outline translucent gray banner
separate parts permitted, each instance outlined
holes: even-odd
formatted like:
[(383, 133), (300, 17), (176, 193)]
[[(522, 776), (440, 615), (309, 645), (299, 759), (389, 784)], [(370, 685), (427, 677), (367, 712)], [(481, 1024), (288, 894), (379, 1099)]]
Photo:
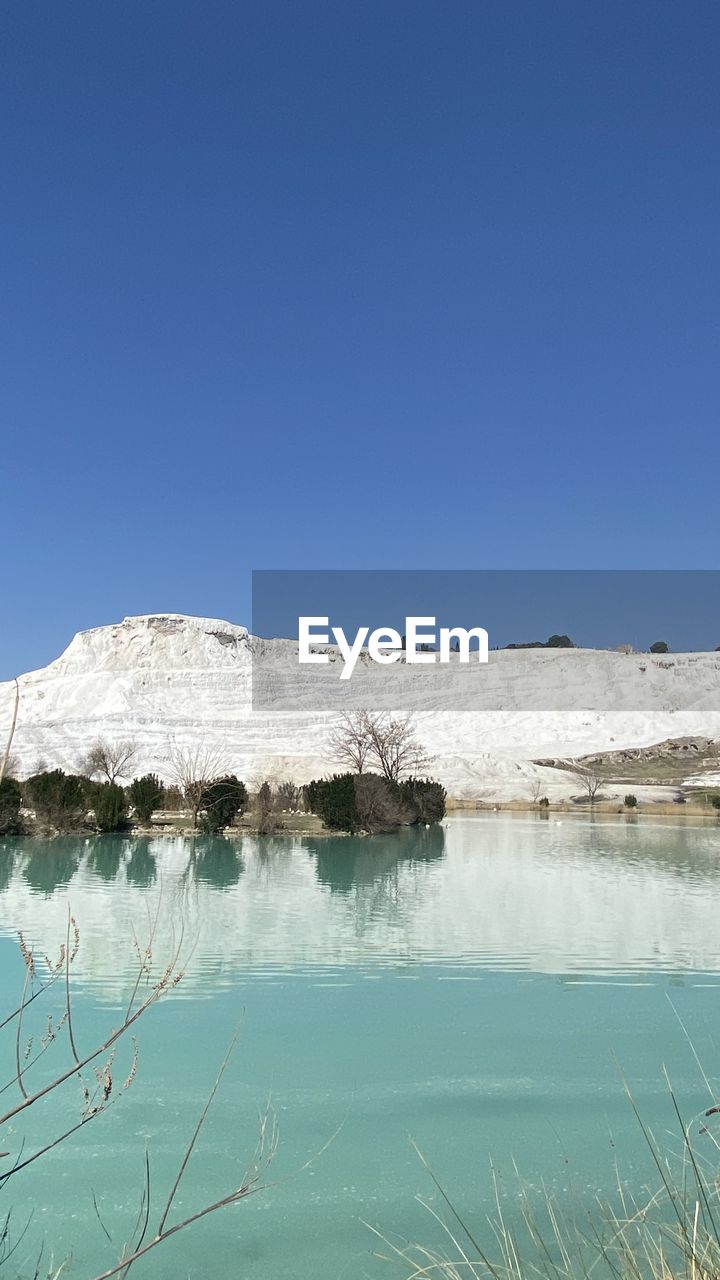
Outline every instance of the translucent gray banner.
[(530, 712), (720, 712), (720, 570), (533, 571), (263, 570), (253, 572), (252, 633), (253, 706), (266, 711), (328, 711), (362, 707)]

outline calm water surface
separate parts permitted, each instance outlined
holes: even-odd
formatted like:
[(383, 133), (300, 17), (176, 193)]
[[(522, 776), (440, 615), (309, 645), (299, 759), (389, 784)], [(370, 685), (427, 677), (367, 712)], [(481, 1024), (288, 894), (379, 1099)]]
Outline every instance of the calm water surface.
[[(155, 959), (162, 968), (179, 936), (194, 948), (185, 982), (139, 1024), (140, 1062), (136, 1083), (112, 1111), (16, 1179), (3, 1192), (18, 1226), (34, 1216), (12, 1263), (25, 1276), (43, 1240), (58, 1260), (72, 1254), (67, 1274), (88, 1279), (111, 1265), (136, 1219), (146, 1146), (152, 1162), (152, 1203), (159, 1206), (235, 1027), (241, 1038), (177, 1203), (185, 1212), (236, 1183), (254, 1147), (258, 1112), (271, 1097), (281, 1132), (273, 1188), (163, 1246), (132, 1273), (150, 1278), (293, 1280), (402, 1275), (374, 1255), (379, 1246), (363, 1222), (405, 1237), (439, 1244), (439, 1230), (415, 1196), (432, 1197), (432, 1187), (408, 1141), (411, 1134), (480, 1234), (491, 1205), (493, 1168), (514, 1214), (518, 1172), (531, 1199), (548, 1190), (576, 1208), (621, 1182), (636, 1193), (656, 1183), (621, 1085), (622, 1071), (646, 1120), (671, 1149), (679, 1148), (661, 1068), (667, 1065), (688, 1119), (709, 1105), (708, 1092), (679, 1022), (681, 1018), (711, 1079), (718, 1065), (720, 828), (564, 818), (455, 817), (440, 828), (371, 839), (179, 839), (7, 840), (0, 845), (0, 998), (4, 1009), (16, 1003), (24, 976), (15, 938), (20, 928), (38, 952), (58, 953), (70, 904), (83, 936), (73, 976), (80, 1047), (115, 1023), (134, 980), (133, 932), (144, 941), (156, 916)], [(43, 1111), (2, 1130), (2, 1147), (12, 1156), (79, 1115), (80, 1087), (74, 1082)], [(3, 1080), (13, 1073), (14, 1038), (2, 1041)], [(39, 1035), (58, 998), (53, 994), (29, 1027)], [(93, 1208), (93, 1193), (113, 1243), (108, 1242)], [(113, 1069), (121, 1078), (129, 1060), (124, 1051)]]

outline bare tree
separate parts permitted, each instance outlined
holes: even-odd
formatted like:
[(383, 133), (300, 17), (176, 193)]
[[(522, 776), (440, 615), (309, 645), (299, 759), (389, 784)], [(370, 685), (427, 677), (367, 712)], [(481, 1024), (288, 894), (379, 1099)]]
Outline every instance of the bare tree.
[(296, 783), (289, 779), (284, 779), (277, 783), (275, 791), (275, 795), (277, 806), (281, 812), (294, 812), (300, 807), (300, 788)]
[(534, 779), (531, 784), (531, 797), (533, 804), (538, 804), (542, 795), (543, 795), (545, 789), (543, 781), (540, 779)]
[(113, 744), (102, 738), (98, 738), (91, 746), (84, 761), (84, 768), (90, 778), (99, 775), (113, 785), (120, 779), (129, 777), (138, 752), (137, 744), (129, 740), (122, 740)]
[(357, 774), (363, 774), (369, 765), (377, 769), (388, 781), (397, 782), (401, 777), (426, 770), (430, 759), (417, 738), (413, 718), (409, 715), (397, 718), (387, 713), (373, 713), (364, 708), (351, 713), (344, 713), (331, 738), (331, 747), (334, 753), (334, 758)]
[(351, 712), (344, 712), (330, 739), (330, 746), (335, 760), (355, 773), (360, 774), (364, 773), (371, 749), (371, 740), (369, 728), (369, 713), (364, 709)]
[(602, 777), (591, 769), (579, 769), (575, 767), (574, 772), (578, 782), (582, 787), (586, 794), (590, 803), (593, 804), (600, 790), (603, 781)]
[(202, 805), (204, 792), (212, 781), (227, 774), (229, 770), (226, 754), (221, 746), (200, 742), (189, 746), (179, 746), (175, 743), (171, 743), (169, 771), (172, 780), (179, 789), (191, 813), (193, 830), (197, 828), (198, 815)]
[(415, 724), (411, 715), (394, 719), (388, 712), (372, 715), (366, 713), (367, 729), (370, 745), (369, 758), (389, 782), (397, 782), (404, 776), (421, 773), (426, 770), (430, 759), (416, 736)]
[(11, 749), (17, 722), (20, 694), (19, 682), (16, 676), (14, 680), (15, 688), (15, 694), (13, 714), (9, 734), (4, 752), (0, 764), (0, 781), (1, 783), (9, 767)]

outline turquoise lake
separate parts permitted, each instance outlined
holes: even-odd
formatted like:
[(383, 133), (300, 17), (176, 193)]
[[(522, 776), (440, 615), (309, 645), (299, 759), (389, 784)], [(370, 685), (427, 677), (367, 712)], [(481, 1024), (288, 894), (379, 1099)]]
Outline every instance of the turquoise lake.
[[(138, 1023), (138, 1077), (116, 1106), (4, 1186), (2, 1207), (18, 1235), (33, 1216), (5, 1274), (32, 1276), (42, 1243), (45, 1267), (68, 1258), (67, 1275), (89, 1280), (114, 1264), (137, 1216), (146, 1148), (151, 1162), (151, 1224), (157, 1215), (234, 1030), (240, 1038), (177, 1198), (184, 1214), (235, 1186), (254, 1151), (259, 1113), (270, 1100), (280, 1131), (269, 1189), (182, 1232), (132, 1269), (140, 1279), (312, 1280), (402, 1276), (366, 1223), (391, 1236), (441, 1246), (443, 1232), (417, 1196), (439, 1209), (439, 1199), (409, 1140), (414, 1138), (446, 1189), (492, 1251), (493, 1169), (509, 1220), (519, 1213), (518, 1189), (539, 1201), (548, 1193), (575, 1213), (621, 1184), (639, 1197), (658, 1180), (622, 1086), (625, 1078), (646, 1123), (672, 1154), (682, 1145), (662, 1071), (667, 1068), (688, 1121), (713, 1102), (695, 1054), (713, 1085), (720, 1068), (718, 1004), (720, 993), (720, 827), (627, 819), (486, 815), (452, 816), (442, 827), (373, 838), (124, 839), (3, 840), (0, 844), (0, 1009), (10, 1011), (21, 997), (24, 974), (17, 932), (40, 954), (56, 955), (66, 933), (68, 903), (79, 925), (82, 943), (73, 967), (76, 1037), (81, 1051), (118, 1022), (137, 973), (132, 932), (144, 944), (155, 920), (154, 963), (161, 972), (179, 938), (190, 958), (182, 984)], [(0, 1144), (8, 1162), (78, 1119), (83, 1098), (74, 1079), (47, 1102), (1, 1128)], [(48, 1014), (63, 1007), (59, 984), (33, 1005), (24, 1034), (42, 1035)], [(1, 1033), (3, 1081), (14, 1075), (15, 1037), (11, 1026)], [(35, 1077), (68, 1059), (60, 1042), (46, 1053)], [(132, 1050), (128, 1042), (112, 1067), (119, 1079), (128, 1072)], [(18, 1095), (9, 1088), (0, 1097), (3, 1112)]]

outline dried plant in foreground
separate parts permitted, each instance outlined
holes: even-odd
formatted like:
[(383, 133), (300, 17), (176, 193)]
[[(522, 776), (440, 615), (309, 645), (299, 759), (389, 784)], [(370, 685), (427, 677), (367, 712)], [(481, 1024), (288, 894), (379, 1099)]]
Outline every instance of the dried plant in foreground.
[(643, 1120), (626, 1081), (622, 1083), (658, 1179), (656, 1192), (640, 1202), (624, 1187), (618, 1170), (615, 1197), (612, 1203), (597, 1196), (591, 1205), (579, 1208), (545, 1197), (538, 1214), (521, 1183), (513, 1197), (511, 1222), (493, 1170), (494, 1213), (475, 1228), (459, 1210), (414, 1142), (413, 1146), (434, 1187), (439, 1208), (422, 1197), (416, 1197), (445, 1234), (445, 1248), (429, 1247), (393, 1237), (366, 1223), (388, 1251), (376, 1255), (401, 1267), (403, 1280), (542, 1280), (695, 1280), (717, 1280), (720, 1275), (720, 1180), (717, 1172), (720, 1143), (707, 1122), (720, 1113), (717, 1095), (700, 1063), (689, 1036), (675, 1011), (713, 1103), (689, 1122), (685, 1121), (667, 1071), (663, 1071), (679, 1139), (679, 1151), (667, 1144), (661, 1147)]
[[(182, 935), (162, 973), (153, 976), (153, 940), (157, 924), (157, 913), (147, 945), (142, 949), (134, 938), (138, 961), (137, 973), (120, 1024), (89, 1046), (80, 1044), (74, 1025), (70, 974), (80, 946), (80, 931), (69, 912), (66, 937), (55, 960), (37, 957), (21, 934), (18, 942), (26, 973), (21, 1002), (0, 1021), (0, 1031), (13, 1036), (14, 1074), (0, 1088), (0, 1098), (14, 1090), (20, 1095), (0, 1116), (0, 1146), (12, 1146), (12, 1138), (2, 1139), (3, 1127), (7, 1133), (22, 1116), (74, 1079), (80, 1085), (80, 1101), (73, 1118), (28, 1151), (22, 1138), (17, 1151), (3, 1150), (0, 1159), (11, 1162), (0, 1174), (0, 1189), (103, 1114), (133, 1086), (138, 1066), (138, 1047), (132, 1030), (153, 1005), (176, 988), (185, 975)], [(134, 1228), (114, 1262), (94, 1278), (104, 1280), (116, 1275), (126, 1276), (134, 1262), (194, 1223), (261, 1190), (265, 1174), (277, 1150), (277, 1124), (270, 1108), (261, 1116), (255, 1152), (235, 1184), (223, 1196), (177, 1219), (172, 1214), (177, 1194), (235, 1046), (234, 1036), (209, 1096), (179, 1161), (177, 1173), (151, 1231), (151, 1165), (147, 1154), (138, 1216)], [(62, 994), (57, 1012), (48, 1014), (43, 1035), (26, 1037), (24, 1029), (29, 1009), (55, 989)], [(0, 1268), (9, 1262), (27, 1232), (30, 1221), (13, 1237), (11, 1210), (0, 1223)], [(34, 1066), (62, 1039), (68, 1061), (39, 1085), (32, 1084)], [(44, 1267), (42, 1249), (34, 1269), (33, 1280), (58, 1280), (66, 1265)], [(117, 1074), (116, 1053), (124, 1038), (133, 1045), (127, 1069)], [(112, 1239), (101, 1219), (94, 1194), (93, 1207), (108, 1240)]]
[(215, 1082), (188, 1144), (181, 1158), (176, 1176), (161, 1211), (154, 1231), (150, 1234), (151, 1177), (149, 1161), (146, 1157), (144, 1186), (140, 1202), (140, 1209), (133, 1233), (122, 1249), (118, 1261), (94, 1279), (105, 1280), (117, 1275), (125, 1277), (133, 1263), (145, 1256), (161, 1244), (209, 1215), (235, 1204), (270, 1185), (262, 1180), (277, 1151), (278, 1131), (274, 1114), (269, 1108), (260, 1118), (259, 1134), (254, 1154), (235, 1187), (221, 1197), (174, 1221), (169, 1220), (175, 1198), (186, 1171), (209, 1110), (219, 1087), (236, 1042), (237, 1034), (232, 1041)]
[[(120, 1025), (111, 1029), (104, 1038), (88, 1047), (79, 1048), (75, 1037), (70, 974), (81, 943), (77, 921), (68, 913), (67, 935), (56, 962), (46, 956), (39, 960), (20, 934), (19, 945), (25, 968), (25, 980), (20, 1004), (0, 1022), (0, 1031), (14, 1027), (16, 1073), (0, 1089), (0, 1097), (16, 1086), (21, 1098), (0, 1115), (0, 1131), (30, 1108), (37, 1105), (75, 1077), (80, 1083), (82, 1102), (79, 1116), (64, 1130), (28, 1154), (21, 1152), (0, 1176), (1, 1189), (8, 1181), (105, 1111), (119, 1098), (120, 1090), (113, 1074), (117, 1046), (147, 1011), (182, 980), (184, 973), (180, 960), (182, 937), (163, 973), (154, 980), (152, 976), (152, 937), (143, 952), (138, 946), (138, 973)], [(46, 1030), (38, 1042), (33, 1035), (25, 1042), (23, 1034), (26, 1011), (58, 983), (62, 988), (62, 1002), (59, 1016), (48, 1015)], [(55, 1043), (62, 1032), (66, 1038), (70, 1061), (36, 1088), (27, 1079), (33, 1069)], [(135, 1046), (131, 1068), (121, 1087), (123, 1092), (133, 1083), (138, 1050)], [(146, 988), (141, 997), (140, 990), (144, 979)]]

